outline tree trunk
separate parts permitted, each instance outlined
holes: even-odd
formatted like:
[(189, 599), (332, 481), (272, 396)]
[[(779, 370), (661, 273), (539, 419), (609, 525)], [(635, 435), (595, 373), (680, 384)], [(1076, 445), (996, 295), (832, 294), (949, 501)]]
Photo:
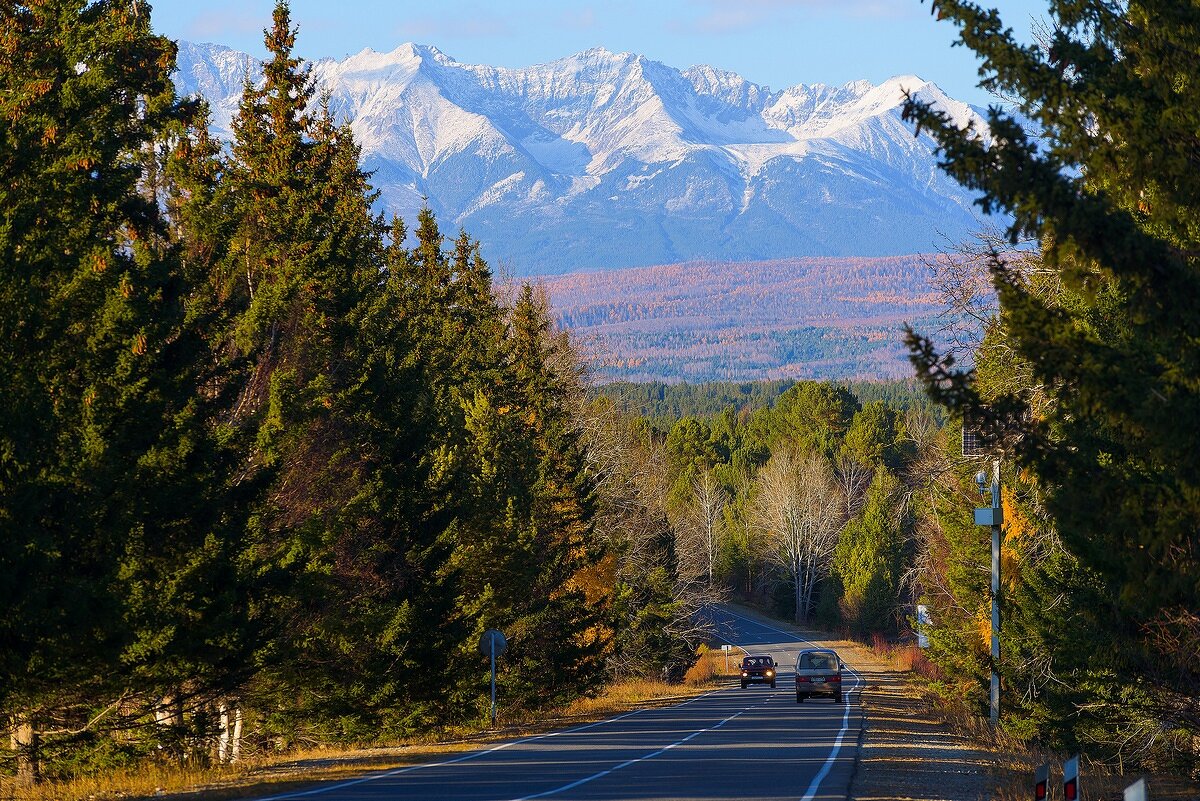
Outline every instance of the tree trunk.
[(230, 738), (230, 713), (229, 706), (223, 699), (218, 705), (218, 720), (219, 730), (217, 746), (217, 755), (219, 763), (224, 763), (228, 761)]
[(234, 718), (233, 729), (230, 745), (230, 762), (237, 762), (240, 757), (240, 749), (242, 737), (244, 720), (242, 709), (240, 705), (235, 703), (233, 713)]
[(220, 733), (218, 739), (218, 758), (221, 763), (232, 763), (238, 761), (239, 757), (244, 720), (242, 710), (239, 704), (235, 701), (222, 700), (218, 705)]
[(804, 623), (802, 615), (803, 610), (802, 587), (802, 574), (800, 569), (794, 567), (793, 571), (794, 585), (795, 605), (794, 618), (797, 623)]
[(166, 695), (160, 700), (160, 704), (154, 709), (155, 722), (159, 728), (160, 747), (164, 749), (165, 753), (177, 758), (184, 758), (183, 739), (183, 728), (184, 720), (182, 700), (178, 695)]
[(40, 778), (40, 765), (39, 754), (40, 738), (30, 718), (23, 716), (19, 716), (15, 719), (11, 734), (11, 747), (16, 752), (17, 762), (17, 786), (28, 787), (37, 783)]

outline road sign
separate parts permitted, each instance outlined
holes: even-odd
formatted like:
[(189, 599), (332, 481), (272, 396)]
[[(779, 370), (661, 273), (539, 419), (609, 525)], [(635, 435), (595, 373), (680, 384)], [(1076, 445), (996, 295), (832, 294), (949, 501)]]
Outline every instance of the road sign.
[(722, 651), (730, 651), (732, 647), (730, 644), (724, 644), (720, 647)]
[(1063, 767), (1064, 776), (1063, 783), (1063, 797), (1064, 801), (1078, 801), (1079, 797), (1079, 757), (1078, 755), (1066, 761)]
[(479, 649), (484, 656), (501, 656), (506, 649), (507, 643), (505, 635), (497, 629), (488, 629), (481, 636), (479, 642)]

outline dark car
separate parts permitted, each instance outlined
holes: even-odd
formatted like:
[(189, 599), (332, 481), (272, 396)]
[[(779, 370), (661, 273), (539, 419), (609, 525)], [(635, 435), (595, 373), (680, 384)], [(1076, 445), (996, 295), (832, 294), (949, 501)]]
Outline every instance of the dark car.
[(796, 702), (801, 703), (809, 697), (816, 696), (830, 696), (836, 704), (843, 702), (842, 674), (843, 665), (837, 653), (830, 649), (817, 648), (800, 650), (797, 659), (795, 676), (796, 688)]
[(744, 690), (749, 683), (768, 683), (773, 689), (776, 684), (776, 664), (771, 656), (763, 655), (750, 655), (743, 659), (741, 667), (741, 686)]

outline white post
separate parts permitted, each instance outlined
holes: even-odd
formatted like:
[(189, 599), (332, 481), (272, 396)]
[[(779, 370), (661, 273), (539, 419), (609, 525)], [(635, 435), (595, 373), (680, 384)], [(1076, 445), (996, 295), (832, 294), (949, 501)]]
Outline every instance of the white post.
[(231, 730), (230, 732), (230, 716), (228, 703), (224, 699), (219, 702), (218, 709), (219, 721), (218, 752), (218, 761), (225, 764), (228, 760)]
[(238, 762), (240, 755), (240, 751), (242, 740), (244, 721), (243, 711), (240, 702), (235, 702), (233, 731), (231, 740), (230, 757), (230, 762)]

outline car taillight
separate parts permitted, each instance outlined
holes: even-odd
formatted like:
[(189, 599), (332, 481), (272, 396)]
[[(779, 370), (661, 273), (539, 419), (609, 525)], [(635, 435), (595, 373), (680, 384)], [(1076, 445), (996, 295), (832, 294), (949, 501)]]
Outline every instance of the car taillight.
[(841, 680), (841, 676), (839, 675), (833, 675), (835, 676), (830, 676), (828, 679), (829, 682), (840, 682)]
[(774, 671), (769, 669), (766, 672), (766, 676), (770, 677), (774, 675)]
[(743, 677), (747, 677), (748, 676), (748, 672), (743, 670), (741, 673), (741, 674)]
[(804, 676), (798, 676), (796, 680), (799, 684), (800, 682), (807, 683), (811, 683), (811, 678)]

